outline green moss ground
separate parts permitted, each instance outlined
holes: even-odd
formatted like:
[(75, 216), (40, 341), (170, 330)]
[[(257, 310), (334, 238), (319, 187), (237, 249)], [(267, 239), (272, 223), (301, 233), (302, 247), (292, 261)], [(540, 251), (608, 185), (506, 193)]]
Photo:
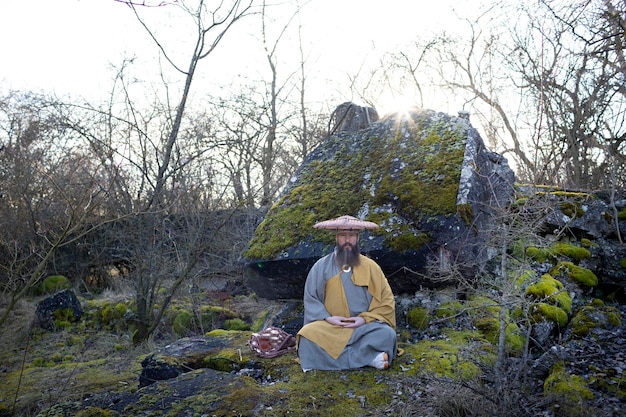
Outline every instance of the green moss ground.
[[(0, 347), (0, 361), (3, 365), (2, 383), (0, 387), (0, 416), (13, 411), (15, 415), (35, 415), (33, 410), (51, 408), (57, 403), (70, 401), (103, 391), (111, 393), (137, 391), (142, 357), (156, 350), (156, 346), (150, 342), (135, 347), (132, 342), (134, 327), (124, 319), (125, 313), (133, 308), (133, 301), (119, 297), (91, 299), (80, 299), (83, 309), (83, 316), (79, 322), (67, 322), (67, 326), (58, 326), (55, 332), (28, 326), (34, 317), (14, 323), (16, 328), (21, 327), (11, 338), (3, 337)], [(241, 298), (236, 302), (241, 309), (252, 312), (245, 322), (243, 315), (223, 306), (213, 306), (195, 301), (190, 297), (180, 296), (168, 311), (162, 323), (162, 332), (158, 337), (162, 343), (177, 338), (177, 333), (190, 328), (194, 322), (182, 323), (176, 320), (187, 312), (195, 312), (193, 316), (204, 320), (203, 330), (209, 332), (217, 327), (245, 331), (231, 333), (227, 330), (220, 330), (219, 336), (229, 338), (234, 334), (240, 335), (239, 350), (231, 349), (206, 359), (205, 366), (232, 372), (234, 362), (240, 365), (241, 353), (249, 361), (252, 357), (246, 343), (250, 333), (248, 322), (267, 315), (260, 304), (253, 299)], [(27, 307), (27, 311), (35, 311), (34, 299)]]
[[(470, 380), (481, 376), (480, 364), (489, 364), (495, 362), (495, 348), (485, 340), (484, 336), (479, 332), (471, 331), (449, 331), (443, 338), (436, 340), (424, 340), (405, 346), (405, 355), (398, 358), (396, 366), (400, 367), (408, 375), (426, 374), (459, 380)], [(481, 363), (476, 362), (476, 358), (480, 358)]]
[(55, 332), (33, 329), (29, 340), (21, 340), (13, 350), (3, 349), (1, 361), (9, 368), (3, 375), (3, 382), (0, 386), (0, 409), (14, 410), (17, 415), (30, 415), (30, 410), (50, 407), (60, 401), (66, 401), (80, 398), (91, 393), (107, 390), (114, 392), (137, 388), (137, 377), (140, 370), (140, 364), (136, 359), (145, 352), (140, 348), (132, 348), (129, 337), (102, 332), (85, 333), (77, 332), (75, 327)]

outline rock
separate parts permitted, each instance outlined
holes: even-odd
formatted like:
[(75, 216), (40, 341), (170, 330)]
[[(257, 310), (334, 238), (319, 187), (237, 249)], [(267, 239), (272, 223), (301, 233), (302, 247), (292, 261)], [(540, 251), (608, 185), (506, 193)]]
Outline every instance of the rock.
[(361, 251), (371, 257), (383, 268), (395, 293), (413, 293), (421, 287), (439, 285), (425, 276), (449, 272), (453, 260), (470, 274), (483, 267), (494, 254), (487, 246), (494, 216), (512, 198), (515, 176), (504, 158), (487, 150), (479, 134), (465, 117), (455, 117), (432, 111), (414, 109), (406, 114), (391, 114), (357, 131), (341, 127), (310, 153), (258, 227), (245, 255), (247, 283), (259, 296), (271, 299), (298, 299), (302, 297), (303, 285), (308, 271), (315, 261), (332, 250), (335, 241), (332, 233), (312, 229), (314, 223), (344, 214), (375, 222), (381, 226), (380, 230), (361, 234)]
[(39, 325), (43, 328), (48, 330), (52, 330), (56, 329), (58, 321), (71, 321), (75, 322), (81, 319), (82, 313), (82, 307), (74, 292), (70, 288), (56, 293), (40, 301), (37, 305), (36, 314)]
[(337, 107), (333, 112), (329, 124), (329, 134), (337, 134), (341, 132), (356, 132), (365, 128), (379, 119), (378, 114), (374, 108), (370, 107), (362, 107), (350, 102), (345, 102)]
[(593, 270), (600, 279), (600, 286), (605, 288), (605, 291), (610, 292), (613, 287), (613, 291), (626, 288), (626, 268), (620, 266), (620, 261), (626, 258), (626, 246), (618, 241), (609, 239), (602, 238), (595, 240), (595, 245), (589, 248), (592, 254), (591, 258), (584, 261), (583, 265), (587, 268)]
[(532, 378), (541, 379), (546, 377), (555, 363), (565, 360), (568, 356), (568, 351), (562, 346), (556, 344), (532, 362), (529, 370), (529, 374)]
[[(118, 415), (134, 416), (145, 415), (174, 415), (183, 416), (200, 415), (188, 409), (194, 398), (203, 398), (207, 399), (202, 404), (204, 415), (213, 415), (211, 412), (226, 408), (224, 404), (232, 394), (246, 389), (245, 381), (235, 374), (216, 371), (212, 369), (201, 369), (188, 372), (178, 377), (146, 386), (134, 392), (119, 393), (113, 392), (103, 393), (86, 398), (82, 403), (82, 407), (86, 410), (100, 409), (107, 410), (100, 414), (93, 413), (84, 415), (111, 415), (111, 411)], [(76, 415), (72, 412), (63, 415)]]
[(544, 221), (546, 229), (551, 230), (567, 227), (570, 232), (578, 236), (594, 238), (595, 239), (604, 237), (614, 230), (614, 225), (606, 219), (609, 218), (609, 210), (607, 204), (600, 200), (592, 200), (580, 203), (580, 210), (582, 214), (578, 216), (573, 216), (569, 213), (564, 213), (562, 207), (557, 204), (552, 205), (556, 208)]
[(189, 371), (202, 368), (223, 368), (217, 370), (227, 370), (231, 371), (237, 369), (239, 365), (236, 361), (230, 361), (226, 358), (221, 358), (226, 362), (221, 364), (216, 363), (215, 357), (229, 344), (228, 339), (212, 337), (199, 336), (180, 339), (158, 351), (145, 357), (142, 362), (142, 371), (139, 378), (139, 386), (143, 387), (158, 381), (171, 379)]
[(532, 325), (532, 342), (539, 347), (543, 348), (546, 344), (554, 332), (556, 326), (554, 322), (550, 321), (541, 321)]

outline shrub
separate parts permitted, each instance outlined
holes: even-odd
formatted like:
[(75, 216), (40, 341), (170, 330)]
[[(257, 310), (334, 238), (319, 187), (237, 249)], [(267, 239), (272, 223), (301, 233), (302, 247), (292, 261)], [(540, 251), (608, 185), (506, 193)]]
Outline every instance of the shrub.
[(183, 337), (188, 335), (192, 330), (192, 326), (193, 318), (191, 313), (187, 311), (180, 311), (176, 316), (173, 322), (172, 327), (175, 333), (179, 336)]
[(225, 320), (224, 325), (225, 330), (230, 330), (245, 331), (250, 330), (250, 325), (242, 320), (238, 318), (233, 318), (235, 319), (231, 319)]
[(38, 288), (38, 293), (41, 295), (48, 295), (53, 294), (61, 290), (70, 288), (70, 282), (68, 278), (62, 275), (51, 275), (44, 279), (41, 283)]

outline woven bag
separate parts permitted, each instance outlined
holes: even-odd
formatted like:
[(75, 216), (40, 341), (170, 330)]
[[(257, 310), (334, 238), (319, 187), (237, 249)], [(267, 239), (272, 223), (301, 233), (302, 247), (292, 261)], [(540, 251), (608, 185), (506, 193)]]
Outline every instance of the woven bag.
[(296, 348), (296, 340), (294, 336), (277, 327), (269, 327), (252, 334), (248, 343), (251, 350), (258, 356), (262, 358), (273, 358), (288, 353), (295, 352)]

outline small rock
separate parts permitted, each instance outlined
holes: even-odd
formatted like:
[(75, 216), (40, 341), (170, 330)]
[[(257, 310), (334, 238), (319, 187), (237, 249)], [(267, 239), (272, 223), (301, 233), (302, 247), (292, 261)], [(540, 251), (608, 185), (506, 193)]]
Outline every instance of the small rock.
[(82, 307), (74, 292), (70, 288), (56, 293), (51, 296), (44, 299), (37, 304), (36, 314), (38, 323), (42, 328), (53, 331), (56, 327), (55, 319), (61, 314), (57, 313), (62, 310), (67, 310), (61, 315), (66, 319), (75, 322), (81, 319), (82, 313)]

